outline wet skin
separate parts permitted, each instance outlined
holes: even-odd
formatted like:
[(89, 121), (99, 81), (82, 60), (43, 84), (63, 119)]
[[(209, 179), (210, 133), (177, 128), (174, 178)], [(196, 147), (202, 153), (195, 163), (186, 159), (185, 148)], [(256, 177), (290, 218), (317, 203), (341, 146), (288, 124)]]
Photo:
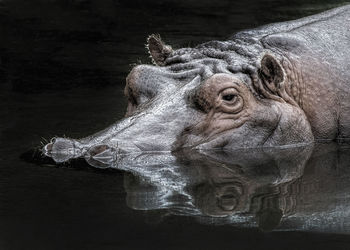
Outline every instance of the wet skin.
[(175, 152), (186, 149), (208, 150), (215, 149), (229, 150), (240, 148), (299, 146), (319, 140), (336, 140), (350, 138), (350, 55), (350, 32), (342, 23), (350, 21), (350, 6), (345, 6), (324, 13), (294, 21), (274, 24), (236, 34), (226, 41), (214, 41), (202, 44), (194, 48), (186, 48), (175, 50), (163, 43), (159, 37), (153, 35), (148, 38), (148, 48), (155, 65), (138, 65), (131, 71), (126, 80), (125, 94), (129, 101), (125, 118), (102, 131), (82, 139), (55, 138), (43, 148), (44, 153), (59, 162), (83, 156), (88, 160), (106, 163), (115, 161), (120, 155), (132, 152), (167, 151)]

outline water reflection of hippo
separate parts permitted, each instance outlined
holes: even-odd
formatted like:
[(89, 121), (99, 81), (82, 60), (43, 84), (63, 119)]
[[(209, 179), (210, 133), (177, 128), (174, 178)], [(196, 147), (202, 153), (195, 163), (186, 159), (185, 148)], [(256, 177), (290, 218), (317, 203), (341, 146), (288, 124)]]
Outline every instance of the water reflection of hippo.
[(321, 139), (332, 140), (350, 137), (350, 33), (348, 25), (350, 21), (350, 4), (316, 15), (288, 22), (274, 24), (238, 33), (225, 41), (213, 41), (202, 44), (194, 48), (184, 48), (175, 50), (161, 41), (159, 37), (153, 35), (148, 38), (148, 47), (155, 65), (137, 65), (127, 77), (125, 93), (129, 101), (126, 116), (123, 120), (96, 134), (79, 140), (64, 138), (56, 138), (44, 148), (44, 152), (58, 161), (64, 161), (70, 158), (83, 156), (97, 160), (106, 161), (116, 152), (155, 151), (175, 151), (181, 148), (209, 149), (216, 148), (223, 149), (265, 147), (307, 143)]
[(124, 186), (127, 193), (127, 205), (135, 210), (158, 211), (158, 215), (181, 215), (192, 216), (203, 223), (224, 224), (229, 224), (240, 227), (258, 227), (264, 230), (278, 229), (283, 230), (297, 230), (335, 232), (350, 232), (350, 200), (349, 196), (350, 186), (349, 182), (350, 174), (349, 168), (350, 148), (332, 144), (316, 144), (314, 149), (312, 145), (283, 149), (259, 149), (234, 151), (227, 154), (223, 151), (212, 151), (206, 155), (197, 153), (185, 154), (172, 159), (171, 154), (160, 154), (152, 156), (145, 154), (139, 158), (124, 165), (124, 169), (130, 171), (125, 176)]
[(287, 215), (295, 208), (295, 202), (290, 202), (292, 193), (288, 191), (288, 187), (293, 186), (303, 174), (304, 167), (312, 151), (312, 146), (306, 147), (296, 147), (285, 149), (264, 150), (260, 149), (238, 150), (232, 151), (228, 154), (223, 151), (211, 151), (204, 154), (193, 152), (174, 155), (164, 153), (150, 154), (143, 154), (138, 157), (128, 156), (117, 164), (108, 166), (126, 170), (132, 174), (126, 174), (124, 184), (127, 194), (127, 205), (133, 209), (142, 210), (156, 210), (171, 214), (193, 216), (200, 218), (230, 218), (233, 224), (240, 224), (236, 219), (245, 221), (254, 215), (259, 219), (268, 213), (268, 218), (258, 222), (263, 229), (278, 225), (283, 215)]

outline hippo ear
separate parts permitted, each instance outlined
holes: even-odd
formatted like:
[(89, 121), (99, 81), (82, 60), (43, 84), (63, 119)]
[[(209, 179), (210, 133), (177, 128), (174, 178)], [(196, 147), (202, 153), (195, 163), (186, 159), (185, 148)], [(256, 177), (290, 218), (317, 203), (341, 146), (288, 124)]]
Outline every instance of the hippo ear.
[(152, 59), (153, 59), (153, 63), (160, 66), (164, 65), (167, 58), (173, 51), (171, 47), (171, 46), (164, 44), (159, 35), (155, 35), (153, 34), (148, 37), (146, 47), (147, 47)]
[(285, 72), (281, 65), (274, 56), (267, 54), (262, 58), (260, 68), (258, 72), (260, 80), (255, 81), (253, 82), (254, 86), (260, 94), (266, 98), (269, 98), (278, 101), (282, 102), (286, 102), (293, 105), (298, 105), (293, 98), (288, 92), (286, 88), (285, 82), (286, 76)]
[(281, 85), (281, 84), (284, 80), (285, 76), (284, 71), (278, 61), (272, 56), (268, 54), (265, 54), (261, 61), (261, 67), (259, 71), (259, 74), (263, 84), (264, 84), (264, 87), (274, 94), (280, 89)]

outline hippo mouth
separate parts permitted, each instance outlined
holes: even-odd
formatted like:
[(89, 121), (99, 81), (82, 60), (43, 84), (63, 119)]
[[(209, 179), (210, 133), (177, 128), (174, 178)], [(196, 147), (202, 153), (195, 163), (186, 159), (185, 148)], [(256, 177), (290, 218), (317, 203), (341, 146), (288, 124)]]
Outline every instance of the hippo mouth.
[[(120, 145), (114, 146), (105, 144), (102, 142), (98, 144), (85, 144), (77, 140), (66, 138), (54, 138), (41, 149), (43, 155), (52, 158), (57, 163), (61, 163), (68, 162), (73, 159), (84, 158), (87, 162), (89, 164), (95, 167), (102, 168), (106, 168), (119, 163), (126, 157), (126, 158), (144, 154), (165, 153), (182, 152), (186, 152), (194, 150), (201, 151), (199, 147), (201, 144), (197, 144), (190, 147), (185, 147), (174, 150), (162, 150), (156, 147), (150, 148), (150, 145), (140, 145), (136, 143), (132, 143), (136, 147), (128, 148), (121, 148)], [(208, 142), (206, 141), (201, 143)]]
[(43, 147), (42, 152), (45, 156), (50, 157), (57, 163), (61, 163), (66, 162), (72, 159), (83, 157), (86, 159), (89, 164), (101, 166), (101, 165), (109, 165), (117, 160), (119, 151), (116, 149), (107, 145), (98, 145), (91, 147), (85, 147), (75, 140), (62, 138), (54, 138), (48, 144)]

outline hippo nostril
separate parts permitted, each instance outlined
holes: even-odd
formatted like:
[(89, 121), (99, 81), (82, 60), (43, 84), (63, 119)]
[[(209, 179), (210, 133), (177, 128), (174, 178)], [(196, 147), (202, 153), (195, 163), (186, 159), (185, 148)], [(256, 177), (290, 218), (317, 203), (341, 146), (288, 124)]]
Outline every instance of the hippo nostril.
[(50, 143), (46, 144), (42, 149), (42, 153), (43, 151), (44, 155), (49, 156), (51, 156), (52, 150), (53, 152), (53, 145), (54, 145), (56, 141), (56, 137), (52, 138), (50, 141)]
[(99, 154), (103, 152), (109, 148), (107, 145), (100, 145), (96, 146), (90, 149), (89, 152), (90, 156), (94, 156)]
[(108, 146), (109, 145), (98, 145), (89, 149), (86, 156), (86, 160), (92, 165), (98, 167), (107, 167), (115, 161), (116, 161), (117, 153), (116, 149)]
[(44, 146), (43, 151), (43, 152), (46, 156), (50, 156), (48, 155), (52, 152), (53, 144), (54, 143), (48, 143), (48, 144)]

